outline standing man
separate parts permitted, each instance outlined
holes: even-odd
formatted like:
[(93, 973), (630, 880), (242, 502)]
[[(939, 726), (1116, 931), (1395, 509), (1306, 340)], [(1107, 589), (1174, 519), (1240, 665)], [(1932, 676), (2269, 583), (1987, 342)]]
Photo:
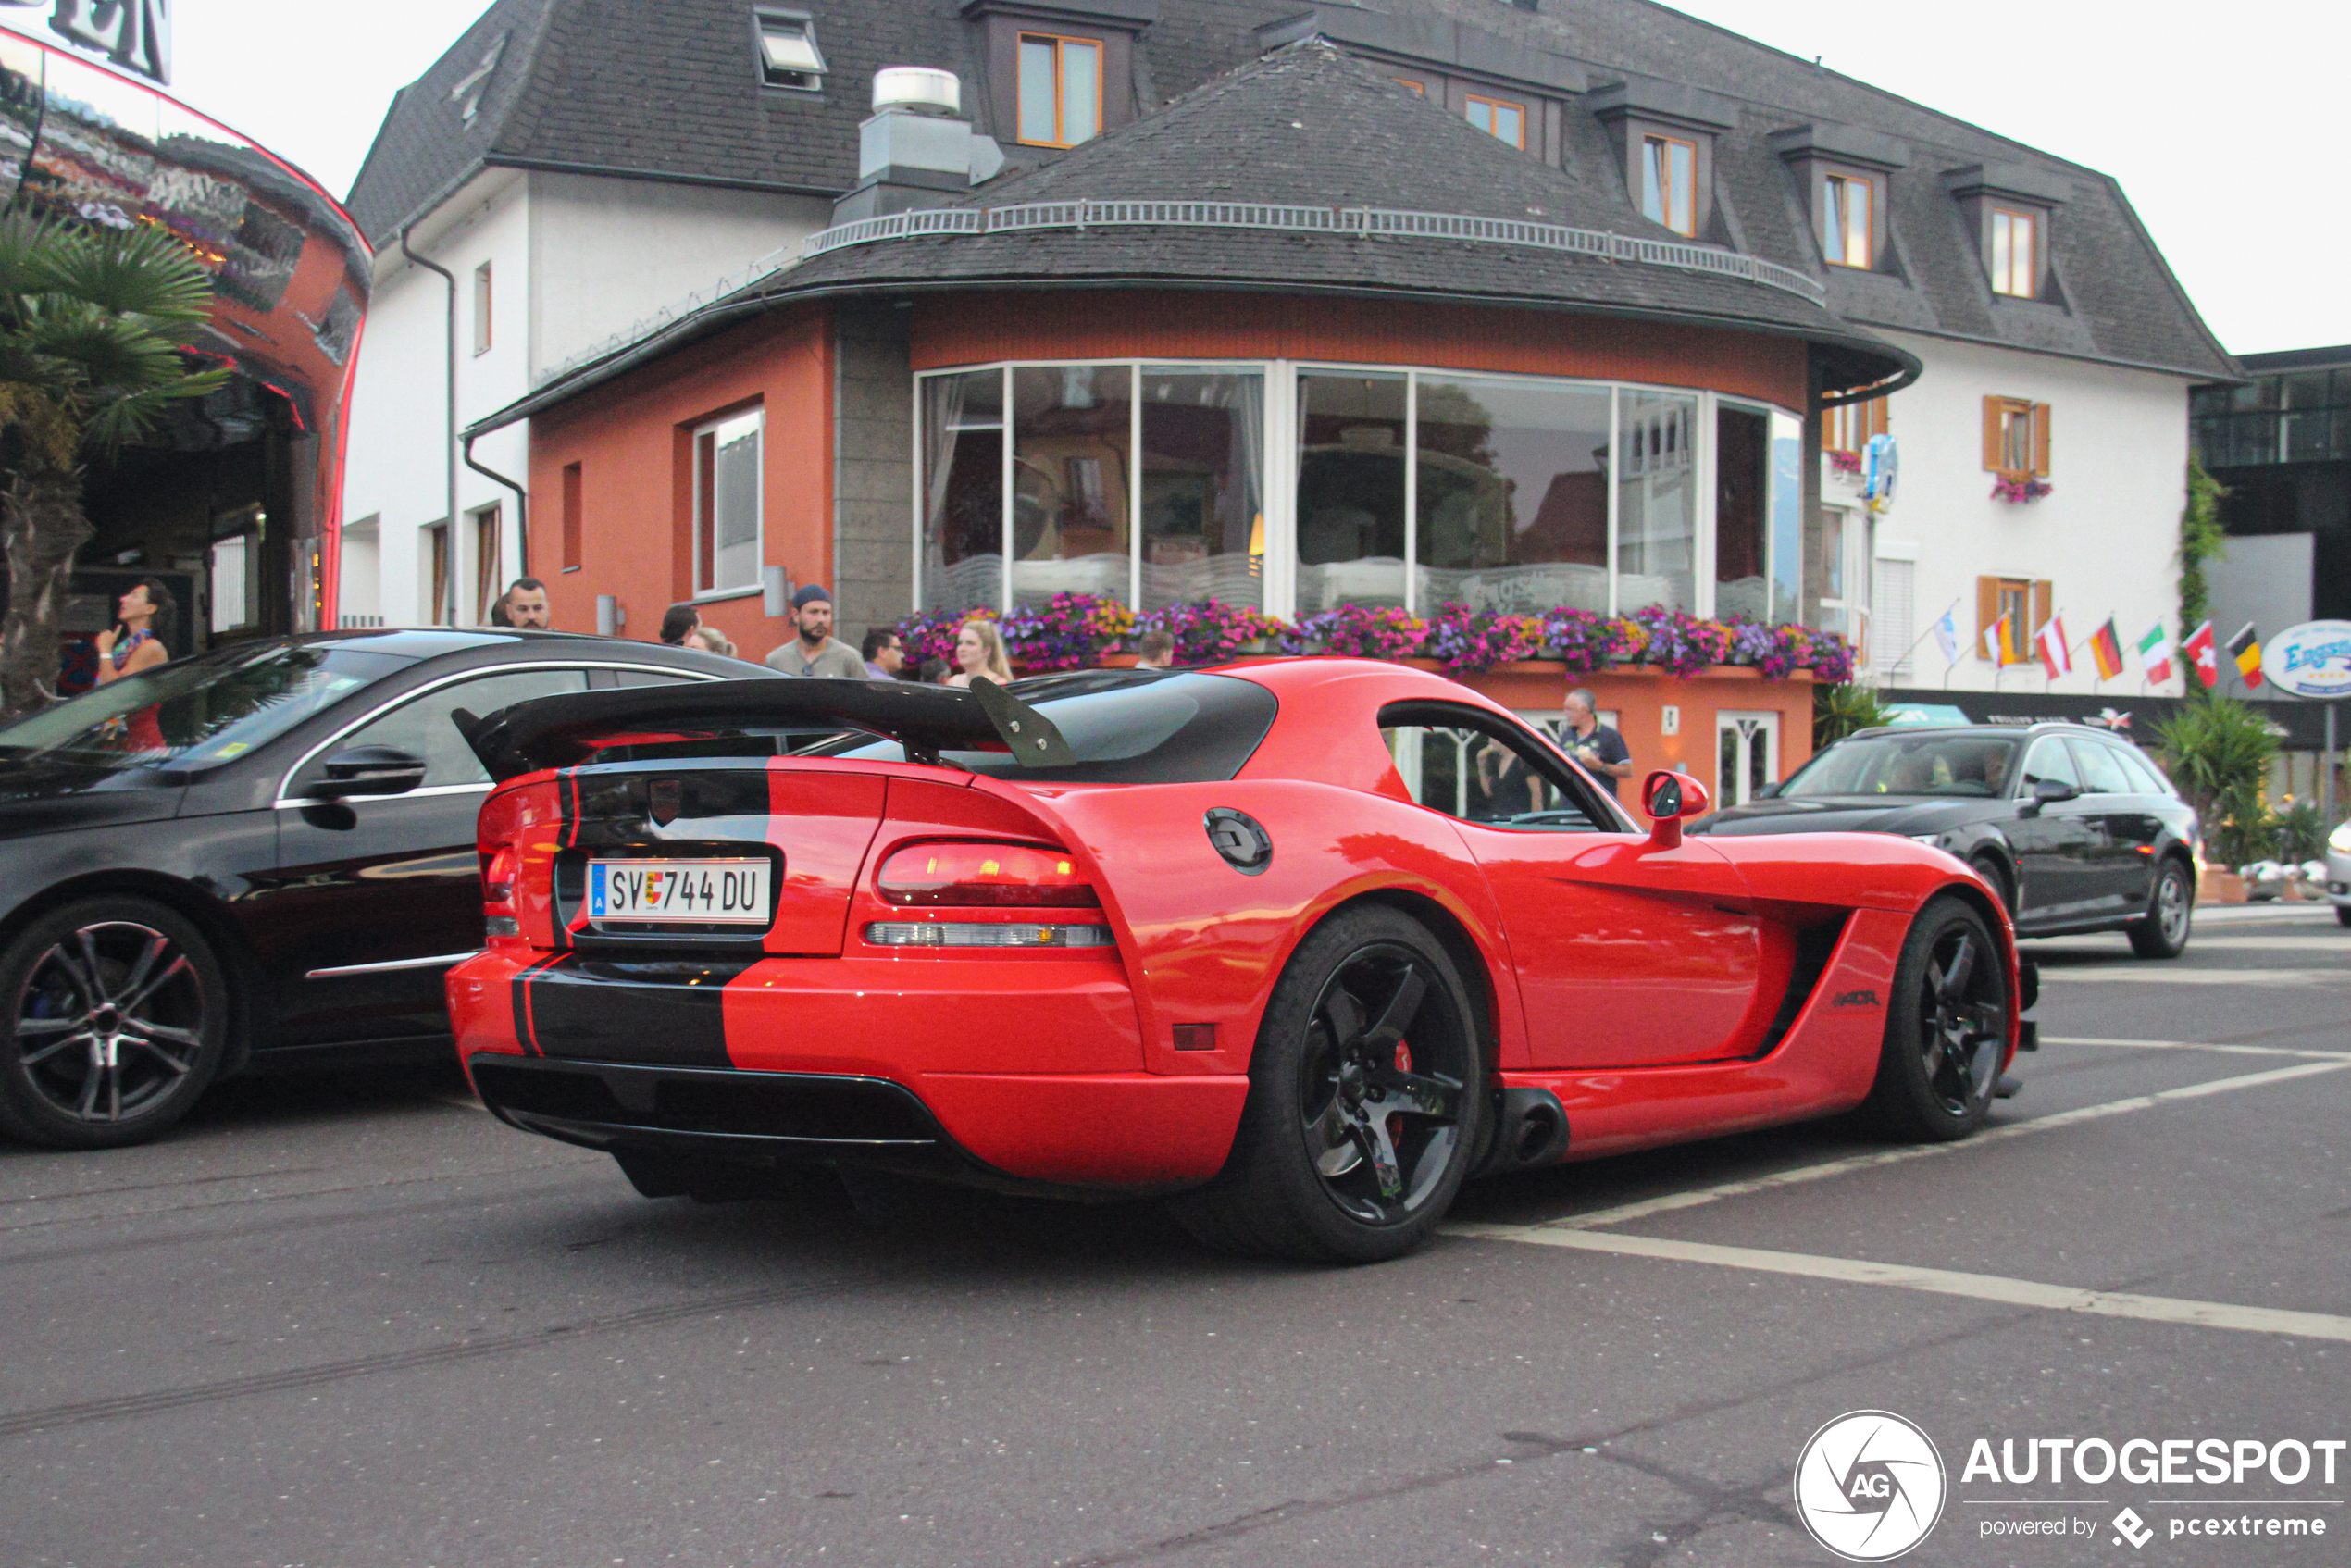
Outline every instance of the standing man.
[(1563, 745), (1569, 755), (1601, 782), (1614, 798), (1618, 792), (1618, 780), (1631, 777), (1634, 771), (1628, 746), (1615, 729), (1598, 721), (1595, 697), (1588, 690), (1578, 688), (1568, 692), (1562, 710), (1570, 730)]
[(764, 663), (785, 675), (867, 678), (865, 665), (855, 650), (831, 637), (834, 609), (827, 589), (811, 583), (800, 589), (791, 599), (798, 637), (767, 653)]
[(861, 650), (867, 678), (876, 680), (895, 680), (904, 665), (904, 650), (899, 635), (889, 628), (874, 628), (865, 633)]
[(511, 585), (503, 599), (508, 624), (518, 629), (551, 629), (550, 610), (547, 593), (543, 582), (534, 578), (517, 578)]

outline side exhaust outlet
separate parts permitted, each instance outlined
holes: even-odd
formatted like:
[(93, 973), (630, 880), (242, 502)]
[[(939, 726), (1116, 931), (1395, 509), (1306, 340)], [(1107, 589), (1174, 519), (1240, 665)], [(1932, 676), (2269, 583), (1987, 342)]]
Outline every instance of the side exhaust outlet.
[(1541, 1167), (1563, 1160), (1569, 1146), (1569, 1126), (1564, 1108), (1552, 1091), (1536, 1088), (1509, 1087), (1498, 1091), (1495, 1098), (1496, 1128), (1486, 1158), (1475, 1174), (1481, 1176)]

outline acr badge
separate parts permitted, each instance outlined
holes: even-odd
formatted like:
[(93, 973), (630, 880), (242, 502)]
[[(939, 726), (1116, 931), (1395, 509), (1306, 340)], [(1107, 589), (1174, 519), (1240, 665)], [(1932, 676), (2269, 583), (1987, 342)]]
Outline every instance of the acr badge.
[(1269, 867), (1274, 851), (1270, 837), (1259, 823), (1244, 813), (1227, 808), (1213, 808), (1204, 815), (1204, 825), (1211, 843), (1229, 865), (1245, 876), (1260, 876)]

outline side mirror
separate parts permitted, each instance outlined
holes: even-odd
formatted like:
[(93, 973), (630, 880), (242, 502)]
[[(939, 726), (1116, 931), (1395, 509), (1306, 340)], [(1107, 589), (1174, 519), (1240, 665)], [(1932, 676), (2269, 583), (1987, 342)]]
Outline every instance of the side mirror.
[(2043, 778), (2035, 781), (2031, 797), (2022, 809), (2021, 815), (2034, 815), (2046, 804), (2077, 799), (2081, 792), (2075, 786), (2052, 778)]
[(421, 785), (428, 768), (425, 760), (408, 752), (383, 745), (362, 745), (345, 750), (329, 758), (323, 766), (324, 777), (311, 784), (306, 792), (309, 797), (332, 800), (361, 796), (384, 796), (406, 793)]
[(1667, 770), (1659, 770), (1649, 775), (1643, 787), (1643, 812), (1652, 819), (1650, 848), (1670, 849), (1678, 847), (1683, 840), (1682, 822), (1704, 815), (1710, 807), (1710, 798), (1704, 785), (1694, 778)]

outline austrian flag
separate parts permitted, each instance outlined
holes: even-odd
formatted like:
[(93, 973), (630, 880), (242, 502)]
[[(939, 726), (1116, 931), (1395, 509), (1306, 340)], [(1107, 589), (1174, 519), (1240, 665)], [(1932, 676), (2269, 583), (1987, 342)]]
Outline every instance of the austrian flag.
[(2053, 680), (2072, 671), (2071, 653), (2061, 615), (2056, 615), (2041, 628), (2035, 638), (2036, 652), (2048, 679)]

